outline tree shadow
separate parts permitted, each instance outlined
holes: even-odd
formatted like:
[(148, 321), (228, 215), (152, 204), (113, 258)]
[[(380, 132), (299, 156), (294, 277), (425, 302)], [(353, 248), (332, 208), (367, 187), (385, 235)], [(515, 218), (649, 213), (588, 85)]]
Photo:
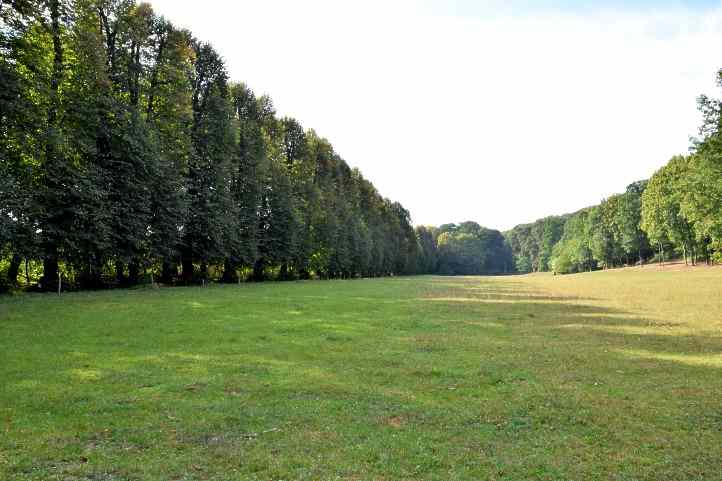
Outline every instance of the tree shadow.
[[(715, 368), (722, 367), (722, 335), (711, 326), (709, 331), (701, 331), (679, 320), (651, 317), (642, 313), (590, 304), (597, 299), (582, 297), (550, 295), (541, 292), (527, 293), (523, 291), (515, 293), (506, 290), (462, 287), (455, 292), (446, 290), (432, 291), (417, 300), (424, 310), (438, 311), (440, 319), (452, 312), (457, 312), (456, 318), (503, 321), (505, 327), (521, 336), (546, 336), (563, 341), (603, 347), (607, 350), (615, 352), (631, 361), (635, 359), (657, 359), (661, 362), (677, 363)], [(695, 361), (684, 362), (685, 355), (697, 356)], [(633, 355), (634, 350), (647, 354), (637, 356)], [(705, 356), (709, 362), (703, 362), (699, 356)], [(654, 352), (660, 352), (656, 358)]]
[[(629, 479), (693, 479), (685, 470), (692, 461), (709, 466), (721, 457), (707, 448), (720, 438), (722, 415), (719, 404), (722, 337), (698, 332), (678, 320), (650, 318), (641, 313), (595, 305), (595, 299), (549, 295), (517, 282), (479, 284), (479, 279), (443, 279), (419, 296), (383, 302), (383, 294), (351, 297), (329, 319), (322, 302), (311, 309), (296, 306), (298, 297), (278, 303), (263, 325), (200, 299), (180, 299), (184, 307), (207, 317), (189, 317), (159, 338), (131, 346), (106, 343), (103, 325), (78, 328), (98, 335), (88, 350), (74, 348), (75, 365), (64, 358), (53, 371), (23, 374), (57, 382), (52, 391), (38, 397), (39, 384), (22, 381), (7, 386), (43, 421), (60, 412), (69, 418), (68, 431), (53, 441), (85, 456), (88, 450), (115, 456), (171, 456), (179, 472), (191, 467), (190, 457), (230, 459), (238, 452), (259, 463), (262, 478), (271, 478), (268, 460), (283, 452), (344, 464), (343, 474), (389, 472), (400, 480), (404, 469), (427, 469), (414, 477), (438, 479), (473, 456), (524, 479), (535, 478), (539, 466), (560, 469), (558, 479), (580, 479), (593, 472), (609, 479), (621, 472)], [(18, 457), (13, 473), (30, 473), (35, 465), (62, 466), (49, 449), (38, 458)], [(74, 466), (65, 470), (80, 480), (87, 466)], [(227, 466), (220, 462), (203, 476), (219, 476)], [(114, 343), (133, 333), (142, 337), (143, 331), (114, 332)], [(646, 471), (634, 472), (637, 458), (647, 459)], [(23, 438), (19, 438), (7, 452), (19, 454)], [(204, 327), (183, 335), (191, 321)], [(143, 438), (144, 430), (162, 433), (156, 438)], [(301, 471), (291, 464), (285, 474)], [(76, 428), (85, 418), (96, 421)], [(139, 469), (129, 474), (143, 479)]]

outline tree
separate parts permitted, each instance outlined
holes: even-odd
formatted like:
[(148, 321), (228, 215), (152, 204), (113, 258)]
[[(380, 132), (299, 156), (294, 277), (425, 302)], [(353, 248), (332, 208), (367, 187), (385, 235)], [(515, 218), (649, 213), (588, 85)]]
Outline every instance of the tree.
[(620, 233), (620, 243), (625, 255), (629, 258), (635, 256), (641, 265), (646, 258), (650, 256), (651, 249), (647, 237), (641, 227), (641, 219), (642, 197), (647, 185), (647, 181), (638, 181), (628, 186), (625, 193), (621, 195), (617, 213), (617, 221)]
[[(3, 27), (0, 31), (0, 77), (4, 83), (0, 93), (0, 258), (7, 256), (9, 261), (4, 280), (0, 274), (0, 288), (15, 285), (21, 261), (37, 254), (36, 236), (37, 214), (34, 209), (37, 190), (35, 174), (41, 161), (37, 154), (38, 146), (43, 142), (44, 120), (43, 100), (47, 97), (46, 75), (39, 66), (48, 67), (44, 54), (50, 46), (47, 36), (47, 29), (38, 27), (36, 21), (45, 10), (41, 10), (41, 6), (29, 1), (16, 1), (0, 7), (0, 23)], [(32, 91), (40, 94), (31, 96), (27, 93)]]
[(238, 210), (231, 194), (232, 159), (234, 144), (226, 69), (218, 53), (209, 45), (194, 41), (193, 46), (195, 57), (195, 67), (191, 78), (192, 94), (193, 124), (191, 133), (192, 147), (187, 177), (188, 215), (183, 229), (182, 250), (183, 277), (186, 283), (193, 281), (195, 276), (194, 261), (200, 262), (200, 277), (207, 279), (209, 262), (225, 258), (237, 240)]
[(693, 265), (696, 259), (695, 250), (696, 245), (694, 227), (683, 214), (681, 209), (687, 184), (687, 179), (690, 169), (690, 157), (676, 156), (671, 159), (667, 165), (657, 171), (650, 180), (642, 196), (641, 211), (641, 226), (651, 240), (659, 247), (661, 257), (664, 253), (664, 246), (666, 242), (682, 249), (685, 262), (690, 254)]
[(149, 255), (151, 259), (159, 259), (161, 266), (161, 280), (166, 283), (172, 283), (177, 275), (177, 260), (181, 246), (181, 236), (188, 206), (185, 183), (192, 152), (191, 132), (193, 123), (192, 92), (190, 81), (194, 67), (194, 52), (192, 48), (192, 38), (189, 32), (178, 30), (165, 20), (155, 17), (153, 24), (150, 51), (151, 62), (145, 98), (145, 113), (147, 123), (153, 131), (157, 146), (156, 175), (152, 179), (150, 208), (151, 214), (149, 236)]
[(438, 258), (438, 272), (447, 275), (470, 275), (495, 274), (509, 272), (513, 265), (513, 260), (511, 250), (504, 237), (500, 232), (484, 228), (474, 222), (465, 222), (459, 225), (453, 224), (446, 224), (439, 227), (439, 233), (437, 242)]
[(690, 225), (694, 226), (694, 239), (696, 244), (702, 247), (705, 252), (710, 248), (717, 262), (722, 261), (722, 150), (719, 139), (709, 140), (704, 149), (690, 159), (690, 171), (687, 185), (682, 197), (680, 208), (680, 212)]
[(244, 84), (233, 84), (231, 90), (233, 117), (237, 125), (237, 134), (234, 151), (234, 160), (232, 174), (232, 194), (237, 207), (237, 216), (238, 236), (237, 241), (230, 250), (225, 262), (223, 280), (227, 282), (235, 282), (237, 278), (236, 268), (255, 265), (258, 255), (259, 233), (262, 196), (262, 181), (266, 167), (266, 148), (262, 128), (263, 120), (259, 103), (253, 91)]
[(574, 273), (594, 269), (596, 265), (592, 249), (592, 236), (595, 216), (598, 215), (591, 209), (585, 209), (574, 214), (567, 220), (561, 240), (555, 245), (551, 264), (555, 273)]
[(422, 274), (432, 274), (437, 272), (438, 268), (438, 250), (437, 246), (438, 236), (438, 230), (432, 226), (417, 226), (415, 230), (419, 246), (419, 254), (417, 267), (417, 271)]
[[(700, 128), (700, 139), (696, 139), (693, 145), (694, 154), (690, 160), (690, 169), (681, 209), (682, 214), (695, 226), (696, 240), (705, 252), (709, 262), (709, 249), (716, 261), (722, 261), (722, 134), (720, 128), (722, 124), (722, 101), (702, 95), (698, 100), (698, 107), (703, 116), (703, 122)], [(717, 84), (722, 87), (722, 69), (717, 74)]]

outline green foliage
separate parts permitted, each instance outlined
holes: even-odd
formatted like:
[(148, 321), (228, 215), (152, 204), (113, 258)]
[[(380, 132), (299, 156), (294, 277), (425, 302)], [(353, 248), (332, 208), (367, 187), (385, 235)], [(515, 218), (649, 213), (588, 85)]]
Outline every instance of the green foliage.
[(554, 248), (552, 263), (552, 269), (557, 273), (570, 273), (591, 270), (597, 266), (592, 249), (592, 233), (594, 229), (594, 222), (598, 213), (593, 208), (578, 212), (570, 217), (565, 224), (564, 232), (560, 241)]
[(693, 248), (694, 238), (693, 227), (682, 214), (681, 209), (686, 181), (689, 172), (690, 162), (689, 157), (676, 156), (670, 160), (666, 166), (657, 171), (650, 180), (642, 199), (642, 227), (647, 233), (651, 241), (663, 249), (664, 244), (681, 245), (687, 251)]
[(531, 224), (520, 225), (507, 232), (505, 236), (514, 256), (514, 265), (516, 270), (523, 273), (532, 272), (544, 272), (549, 270), (554, 246), (559, 242), (568, 216), (551, 216), (537, 221)]
[(419, 226), (414, 229), (418, 240), (419, 250), (419, 255), (417, 263), (417, 271), (421, 274), (430, 274), (438, 272), (438, 249), (437, 245), (439, 232), (437, 228), (432, 226)]
[(155, 14), (149, 4), (126, 0), (31, 1), (0, 2), (0, 176), (0, 255), (8, 265), (3, 284), (14, 285), (20, 262), (44, 264), (40, 287), (54, 290), (60, 275), (81, 287), (138, 283), (144, 272), (158, 274), (164, 283), (220, 279), (236, 283), (240, 272), (253, 271), (253, 278), (342, 278), (440, 272), (458, 274), (548, 271), (570, 272), (643, 263), (657, 251), (660, 258), (680, 253), (692, 262), (722, 260), (722, 146), (719, 100), (701, 97), (698, 104), (704, 119), (692, 156), (674, 158), (647, 183), (639, 182), (575, 215), (553, 216), (516, 227), (503, 235), (472, 223), (413, 229), (410, 213), (401, 205), (381, 196), (359, 171), (350, 167), (328, 142), (293, 118), (278, 118), (270, 98), (256, 95), (245, 85), (230, 82), (223, 59), (213, 48)]
[(722, 261), (722, 145), (718, 146), (719, 140), (714, 138), (704, 150), (692, 158), (688, 187), (681, 206), (681, 213), (694, 228), (695, 243), (701, 246), (704, 252), (710, 251), (718, 262)]
[[(523, 272), (546, 270), (548, 246), (553, 246), (552, 267), (557, 273), (575, 272), (601, 267), (613, 267), (645, 262), (653, 258), (663, 261), (679, 254), (694, 265), (700, 260), (722, 262), (722, 111), (720, 100), (702, 96), (697, 101), (703, 118), (699, 139), (693, 141), (693, 153), (688, 156), (675, 156), (648, 180), (631, 184), (624, 193), (609, 197), (598, 205), (573, 215), (560, 217), (564, 235), (559, 235), (549, 228), (549, 219), (542, 219), (532, 224), (518, 226), (505, 234), (514, 256), (517, 270)], [(718, 83), (722, 84), (722, 70), (718, 74)]]
[(419, 246), (419, 270), (424, 273), (437, 273), (445, 275), (474, 275), (507, 273), (513, 270), (513, 261), (510, 250), (503, 235), (497, 231), (484, 228), (473, 222), (465, 222), (459, 225), (453, 224), (445, 224), (438, 228), (432, 227), (417, 227), (416, 232), (417, 242)]
[(647, 185), (646, 180), (630, 184), (624, 193), (611, 196), (597, 205), (573, 214), (541, 219), (531, 224), (519, 225), (504, 234), (514, 257), (516, 271), (521, 272), (532, 272), (552, 270), (558, 273), (578, 272), (600, 268), (618, 267), (648, 260), (653, 255), (647, 237), (641, 226), (642, 195)]
[(246, 85), (230, 83), (223, 60), (213, 48), (154, 14), (149, 4), (126, 0), (49, 0), (45, 2), (0, 2), (0, 73), (3, 80), (0, 101), (0, 257), (8, 266), (3, 283), (12, 284), (20, 260), (44, 262), (43, 288), (55, 289), (60, 271), (66, 283), (82, 287), (139, 283), (144, 271), (158, 273), (163, 283), (204, 281), (219, 277), (226, 281), (237, 281), (239, 273), (253, 269), (258, 280), (268, 273), (283, 278), (377, 276), (416, 272), (417, 244), (408, 210), (380, 196), (358, 171), (350, 168), (326, 141), (291, 118), (278, 119), (269, 97), (257, 97)]

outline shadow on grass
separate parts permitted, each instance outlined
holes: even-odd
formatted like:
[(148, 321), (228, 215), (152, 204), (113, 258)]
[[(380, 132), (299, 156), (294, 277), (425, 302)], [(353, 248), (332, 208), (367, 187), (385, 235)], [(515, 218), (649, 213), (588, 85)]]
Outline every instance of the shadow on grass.
[(675, 319), (652, 318), (643, 313), (610, 308), (588, 303), (598, 300), (593, 298), (549, 295), (543, 292), (531, 292), (517, 284), (511, 288), (499, 287), (498, 282), (481, 286), (468, 281), (454, 283), (447, 280), (441, 288), (433, 289), (417, 300), (424, 310), (438, 311), (440, 319), (452, 312), (468, 321), (473, 320), (492, 322), (497, 319), (517, 336), (517, 341), (523, 345), (525, 336), (539, 336), (553, 339), (560, 342), (584, 345), (589, 349), (601, 348), (605, 354), (620, 356), (630, 362), (641, 362), (649, 366), (648, 361), (657, 361), (661, 364), (677, 364), (713, 368), (722, 368), (722, 336), (712, 331), (701, 331)]
[[(674, 319), (649, 319), (642, 314), (593, 305), (594, 299), (568, 298), (529, 291), (524, 284), (504, 279), (488, 283), (475, 278), (443, 279), (405, 298), (383, 299), (383, 292), (354, 294), (334, 305), (329, 296), (303, 295), (231, 311), (234, 290), (217, 299), (174, 297), (182, 306), (171, 319), (161, 306), (142, 312), (114, 311), (101, 323), (95, 317), (116, 305), (111, 302), (57, 326), (47, 319), (45, 336), (26, 337), (23, 351), (6, 343), (11, 367), (0, 368), (7, 391), (0, 396), (12, 420), (0, 445), (10, 455), (9, 471), (24, 479), (138, 479), (222, 479), (231, 469), (263, 479), (321, 479), (385, 476), (391, 479), (587, 479), (591, 471), (606, 479), (663, 479), (714, 479), (685, 471), (691, 462), (711, 466), (721, 456), (692, 441), (719, 439), (721, 413), (718, 406), (721, 337), (701, 334)], [(644, 458), (647, 466), (638, 469), (637, 459)], [(674, 446), (672, 432), (683, 446)], [(557, 477), (538, 476), (543, 470)]]

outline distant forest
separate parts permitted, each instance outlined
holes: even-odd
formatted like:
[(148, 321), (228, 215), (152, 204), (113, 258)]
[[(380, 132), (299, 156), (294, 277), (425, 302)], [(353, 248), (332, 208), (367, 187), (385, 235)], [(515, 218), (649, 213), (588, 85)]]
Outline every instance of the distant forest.
[[(416, 227), (416, 234), (419, 244), (418, 271), (423, 273), (468, 274), (554, 272), (563, 274), (633, 265), (682, 258), (687, 264), (722, 262), (722, 104), (720, 100), (701, 96), (697, 103), (704, 119), (698, 138), (693, 140), (689, 155), (674, 157), (649, 179), (630, 184), (624, 193), (613, 195), (596, 205), (571, 214), (547, 217), (528, 224), (519, 225), (504, 234), (504, 243), (497, 239), (497, 231), (490, 231), (472, 223), (434, 227)], [(722, 87), (722, 70), (717, 74), (718, 84)]]
[(130, 286), (142, 283), (186, 284), (271, 279), (347, 278), (418, 274), (462, 275), (546, 271), (565, 273), (619, 266), (678, 256), (692, 263), (722, 261), (722, 140), (719, 101), (702, 96), (698, 101), (705, 120), (690, 155), (675, 157), (649, 180), (631, 184), (627, 191), (574, 214), (548, 218), (501, 233), (471, 222), (413, 229), (410, 213), (400, 204), (383, 197), (359, 171), (348, 166), (328, 141), (290, 117), (279, 118), (269, 97), (256, 95), (246, 84), (230, 81), (222, 56), (212, 47), (154, 13), (150, 5), (129, 0), (0, 0), (0, 291), (19, 286), (46, 290)]
[[(418, 271), (423, 273), (468, 274), (554, 272), (562, 274), (634, 265), (671, 259), (683, 259), (687, 264), (722, 262), (722, 104), (720, 100), (701, 96), (697, 101), (703, 120), (698, 139), (693, 139), (689, 155), (674, 157), (649, 179), (630, 184), (624, 193), (613, 195), (596, 205), (571, 214), (547, 217), (528, 224), (519, 225), (504, 234), (504, 242), (497, 240), (498, 232), (485, 229), (474, 223), (452, 224), (438, 228), (421, 226), (415, 229), (419, 245)], [(722, 87), (722, 70), (717, 74), (718, 84)]]
[[(702, 95), (696, 100), (703, 119), (698, 138), (693, 139), (689, 155), (674, 157), (649, 179), (631, 183), (624, 193), (613, 195), (599, 204), (571, 214), (546, 217), (530, 224), (519, 225), (504, 234), (504, 245), (493, 239), (496, 231), (489, 231), (473, 223), (467, 223), (460, 226), (416, 227), (416, 235), (419, 241), (418, 270), (425, 273), (468, 274), (553, 272), (564, 274), (679, 259), (689, 264), (722, 262), (722, 101)], [(717, 84), (722, 87), (722, 70), (717, 75)]]

